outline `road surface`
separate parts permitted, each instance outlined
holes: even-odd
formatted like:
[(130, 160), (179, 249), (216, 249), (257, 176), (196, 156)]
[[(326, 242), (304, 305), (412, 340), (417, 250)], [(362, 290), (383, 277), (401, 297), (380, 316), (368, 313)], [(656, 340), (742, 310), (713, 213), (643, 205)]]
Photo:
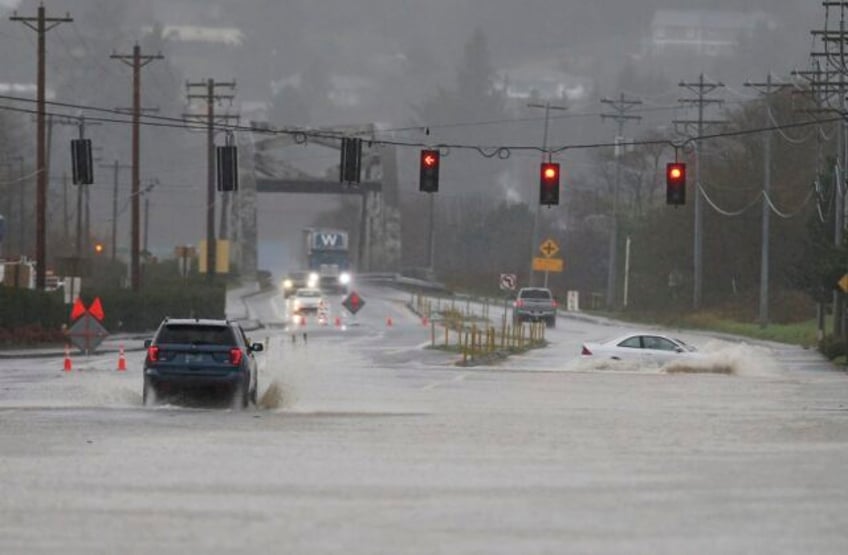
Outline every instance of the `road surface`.
[(407, 294), (367, 286), (360, 290), (367, 303), (360, 315), (335, 323), (339, 299), (332, 299), (330, 322), (286, 328), (286, 304), (268, 293), (247, 297), (243, 316), (273, 326), (249, 332), (252, 340), (268, 342), (269, 350), (261, 355), (261, 406), (242, 411), (167, 406), (150, 409), (141, 406), (141, 352), (128, 352), (128, 372), (117, 373), (114, 353), (74, 359), (74, 372), (63, 373), (61, 358), (0, 359), (0, 553), (337, 553), (341, 554), (524, 553), (693, 553), (848, 554), (848, 378), (812, 351), (777, 345), (749, 345), (687, 333), (681, 338), (714, 354), (716, 365), (732, 366), (734, 374), (672, 374), (635, 365), (585, 364), (575, 358), (583, 341), (615, 336), (628, 328), (614, 323), (562, 317), (548, 334), (549, 348), (470, 369), (455, 366), (456, 355), (425, 349), (431, 331), (404, 306)]

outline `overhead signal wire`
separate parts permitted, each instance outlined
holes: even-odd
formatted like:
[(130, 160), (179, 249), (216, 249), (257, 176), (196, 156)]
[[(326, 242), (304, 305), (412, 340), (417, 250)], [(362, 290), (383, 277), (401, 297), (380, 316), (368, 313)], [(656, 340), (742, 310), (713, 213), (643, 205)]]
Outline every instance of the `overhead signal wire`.
[[(421, 141), (405, 141), (381, 139), (368, 139), (369, 145), (377, 145), (416, 148), (438, 148), (448, 155), (451, 150), (469, 150), (478, 152), (482, 157), (508, 159), (513, 152), (530, 151), (559, 154), (572, 150), (580, 150), (604, 148), (612, 148), (617, 145), (613, 142), (581, 143), (563, 145), (546, 149), (536, 145), (479, 145), (460, 143), (434, 143)], [(800, 128), (843, 120), (842, 114), (827, 118), (817, 118), (805, 121), (713, 133), (683, 138), (679, 140), (665, 138), (629, 141), (633, 146), (666, 145), (678, 149), (685, 148), (697, 142), (759, 134), (766, 132)], [(296, 144), (307, 145), (310, 139), (339, 140), (347, 136), (343, 133), (304, 129), (276, 128), (238, 124), (217, 123), (213, 126), (220, 131), (243, 132), (252, 132), (257, 134), (293, 136)], [(57, 101), (46, 101), (51, 106), (123, 116), (119, 118), (100, 116), (86, 116), (87, 121), (128, 125), (132, 124), (132, 120), (119, 110)], [(151, 127), (197, 130), (206, 128), (183, 118), (151, 114), (143, 114), (141, 124)], [(36, 103), (34, 99), (0, 94), (0, 100), (30, 103)], [(37, 110), (5, 105), (0, 107), (3, 110), (34, 114)], [(52, 116), (69, 116), (65, 113), (51, 112)]]

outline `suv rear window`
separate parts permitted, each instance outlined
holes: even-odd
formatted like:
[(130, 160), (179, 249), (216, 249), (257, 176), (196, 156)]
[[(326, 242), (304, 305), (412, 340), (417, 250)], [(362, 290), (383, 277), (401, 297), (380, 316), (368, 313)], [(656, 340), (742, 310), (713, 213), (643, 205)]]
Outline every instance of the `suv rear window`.
[(543, 289), (527, 289), (519, 292), (519, 297), (523, 299), (551, 299), (551, 295), (550, 291)]
[(156, 341), (157, 344), (183, 344), (206, 345), (235, 345), (236, 343), (230, 326), (193, 324), (168, 324), (161, 329)]

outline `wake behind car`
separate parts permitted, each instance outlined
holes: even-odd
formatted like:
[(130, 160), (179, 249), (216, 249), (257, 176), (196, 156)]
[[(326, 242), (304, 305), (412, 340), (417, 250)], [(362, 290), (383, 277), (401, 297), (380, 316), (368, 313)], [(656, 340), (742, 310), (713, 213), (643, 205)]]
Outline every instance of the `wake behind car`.
[(225, 320), (199, 319), (165, 319), (160, 325), (152, 340), (146, 341), (147, 354), (144, 364), (143, 402), (145, 406), (156, 404), (160, 399), (182, 391), (209, 390), (224, 391), (231, 396), (231, 403), (234, 408), (246, 408), (251, 400), (256, 403), (258, 386), (257, 379), (257, 365), (253, 353), (264, 350), (261, 343), (250, 344), (241, 326), (236, 323)]
[(588, 342), (583, 344), (581, 358), (595, 358), (617, 360), (630, 360), (661, 365), (670, 362), (690, 358), (697, 358), (704, 356), (697, 349), (676, 338), (651, 332), (635, 332), (602, 342)]

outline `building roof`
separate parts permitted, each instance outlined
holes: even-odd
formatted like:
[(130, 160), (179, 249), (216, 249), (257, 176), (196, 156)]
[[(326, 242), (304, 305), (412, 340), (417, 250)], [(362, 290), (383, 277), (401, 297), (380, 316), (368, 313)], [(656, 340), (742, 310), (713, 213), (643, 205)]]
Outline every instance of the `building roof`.
[[(162, 30), (163, 36), (167, 39), (176, 42), (193, 42), (223, 44), (230, 46), (237, 46), (242, 44), (244, 38), (244, 34), (240, 29), (233, 27), (209, 27), (186, 25), (165, 25)], [(147, 28), (148, 33), (153, 28)]]

